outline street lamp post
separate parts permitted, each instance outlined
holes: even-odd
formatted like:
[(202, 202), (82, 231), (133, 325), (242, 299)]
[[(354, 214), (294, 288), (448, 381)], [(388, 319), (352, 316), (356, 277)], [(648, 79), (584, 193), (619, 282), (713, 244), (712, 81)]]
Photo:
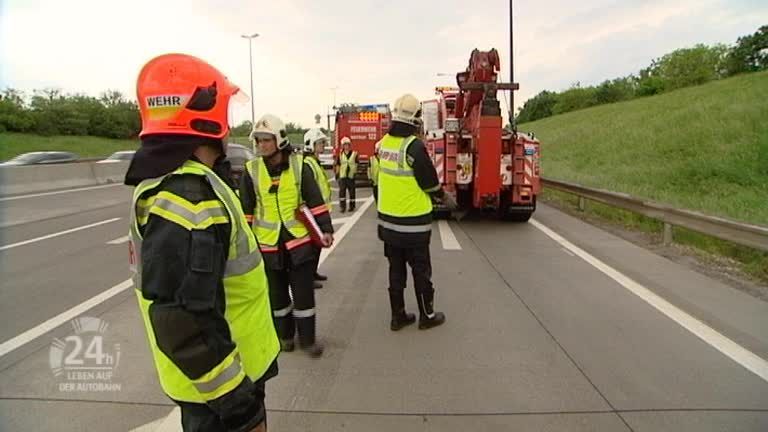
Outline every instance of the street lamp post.
[[(510, 53), (510, 83), (514, 83), (514, 27), (513, 0), (509, 0), (509, 21)], [(509, 120), (513, 131), (516, 131), (517, 127), (514, 113), (515, 109), (515, 91), (510, 89), (510, 97)]]
[(336, 86), (329, 89), (333, 92), (333, 106), (335, 109), (336, 105), (336, 93), (339, 88), (340, 87)]
[(241, 35), (242, 38), (248, 39), (249, 49), (249, 58), (250, 80), (250, 87), (251, 105), (252, 117), (251, 115), (252, 123), (252, 127), (255, 123), (255, 111), (254, 98), (255, 100), (253, 81), (253, 74), (252, 51), (252, 40), (259, 36), (259, 33), (254, 33), (250, 35)]

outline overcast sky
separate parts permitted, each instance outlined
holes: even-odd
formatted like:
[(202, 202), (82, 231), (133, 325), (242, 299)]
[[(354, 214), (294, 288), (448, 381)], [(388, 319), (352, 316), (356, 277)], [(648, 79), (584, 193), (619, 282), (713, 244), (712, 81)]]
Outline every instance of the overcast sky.
[[(179, 51), (201, 57), (220, 69), (249, 93), (248, 46), (240, 34), (257, 32), (262, 35), (254, 41), (254, 99), (257, 117), (266, 111), (306, 126), (313, 124), (315, 113), (324, 114), (333, 101), (332, 87), (337, 87), (336, 102), (378, 103), (392, 101), (402, 93), (411, 92), (423, 99), (432, 98), (434, 86), (454, 84), (453, 77), (437, 77), (438, 73), (454, 74), (466, 67), (471, 50), (497, 48), (501, 53), (504, 81), (509, 75), (508, 0), (391, 0), (387, 1), (343, 0), (217, 0), (0, 0), (0, 86), (29, 90), (48, 87), (96, 95), (105, 89), (119, 89), (134, 99), (136, 77), (143, 64), (156, 55)], [(578, 81), (585, 85), (632, 73), (669, 51), (699, 43), (733, 43), (738, 36), (754, 33), (760, 25), (768, 24), (768, 0), (516, 0), (515, 5), (515, 77), (522, 87), (516, 96), (516, 106), (543, 89), (560, 90)], [(250, 118), (250, 105), (234, 109), (234, 123)]]

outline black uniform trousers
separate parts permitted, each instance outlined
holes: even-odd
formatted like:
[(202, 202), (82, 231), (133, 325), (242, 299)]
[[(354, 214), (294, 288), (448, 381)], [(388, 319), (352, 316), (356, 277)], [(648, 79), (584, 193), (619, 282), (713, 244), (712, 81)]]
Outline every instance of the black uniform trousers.
[(279, 339), (292, 341), (298, 329), (299, 340), (300, 346), (309, 346), (315, 343), (316, 336), (315, 301), (313, 284), (315, 271), (315, 260), (311, 259), (296, 265), (287, 261), (284, 269), (277, 270), (266, 267), (266, 273), (268, 278), (270, 299), (276, 329)]
[[(403, 296), (403, 292), (407, 283), (407, 270), (406, 265), (410, 265), (414, 284), (415, 291), (420, 304), (425, 300), (431, 303), (434, 295), (434, 289), (431, 280), (432, 270), (429, 243), (404, 248), (385, 242), (385, 255), (389, 262), (389, 288), (391, 299), (394, 295), (393, 302), (399, 303)], [(399, 308), (399, 304), (392, 305)]]
[(338, 178), (339, 190), (339, 196), (340, 206), (342, 211), (346, 211), (347, 207), (347, 195), (349, 195), (349, 210), (354, 211), (356, 207), (356, 188), (355, 179), (345, 178)]
[(315, 246), (314, 249), (315, 255), (313, 259), (314, 270), (314, 274), (313, 276), (318, 274), (319, 269), (320, 257), (322, 250), (321, 248)]

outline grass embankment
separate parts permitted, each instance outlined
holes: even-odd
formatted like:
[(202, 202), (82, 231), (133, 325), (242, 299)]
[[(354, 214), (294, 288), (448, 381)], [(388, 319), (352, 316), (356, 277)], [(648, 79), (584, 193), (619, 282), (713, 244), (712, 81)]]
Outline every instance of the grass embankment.
[[(745, 75), (652, 97), (587, 109), (520, 125), (521, 130), (535, 132), (542, 143), (542, 171), (547, 177), (620, 192), (705, 213), (768, 226), (768, 98), (768, 72)], [(738, 260), (745, 271), (768, 282), (768, 254), (759, 252), (678, 229), (675, 233), (675, 241)], [(590, 203), (589, 211), (609, 221), (645, 231), (659, 232), (661, 225), (637, 215)], [(563, 195), (547, 192), (544, 198), (564, 200)]]

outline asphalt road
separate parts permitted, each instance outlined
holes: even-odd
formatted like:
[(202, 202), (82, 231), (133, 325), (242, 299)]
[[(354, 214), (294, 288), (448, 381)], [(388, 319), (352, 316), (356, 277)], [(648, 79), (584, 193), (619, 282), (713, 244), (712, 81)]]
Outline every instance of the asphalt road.
[[(768, 304), (543, 205), (529, 224), (511, 224), (481, 219), (435, 223), (432, 244), (436, 306), (449, 317), (444, 326), (424, 332), (413, 327), (394, 334), (388, 330), (387, 265), (375, 233), (375, 213), (363, 188), (357, 214), (334, 215), (343, 238), (324, 261), (322, 270), (332, 278), (318, 294), (319, 333), (328, 346), (325, 357), (315, 361), (294, 352), (280, 356), (280, 375), (268, 384), (270, 430), (359, 431), (393, 429), (403, 431), (528, 430), (556, 431), (768, 431), (768, 343)], [(132, 288), (123, 282), (128, 280), (126, 234), (129, 190), (119, 185), (111, 187), (0, 201), (3, 218), (0, 228), (0, 317), (0, 431), (126, 431), (153, 422), (141, 430), (174, 430), (161, 426), (173, 407), (157, 384)], [(121, 353), (107, 391), (70, 391), (52, 369), (56, 338), (63, 340), (75, 332), (69, 320), (82, 316), (98, 317), (109, 326), (102, 332), (105, 350)], [(409, 287), (407, 308), (416, 312), (415, 300)]]

